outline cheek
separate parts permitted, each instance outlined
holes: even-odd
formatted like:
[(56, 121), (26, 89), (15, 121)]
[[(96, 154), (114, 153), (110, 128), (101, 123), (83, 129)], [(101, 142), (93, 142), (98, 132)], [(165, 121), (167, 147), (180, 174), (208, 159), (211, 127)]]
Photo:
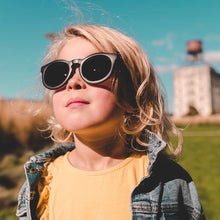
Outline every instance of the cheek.
[(53, 109), (53, 113), (56, 118), (58, 118), (61, 113), (61, 108), (62, 104), (61, 100), (62, 100), (59, 94), (58, 93), (54, 93), (52, 100), (54, 102), (52, 103)]
[(118, 124), (121, 120), (122, 115), (122, 111), (118, 106), (116, 103), (116, 100), (114, 95), (112, 94), (100, 94), (98, 100), (99, 98), (99, 101), (95, 107), (94, 105), (94, 113), (92, 113), (94, 119), (100, 120), (101, 123), (104, 123), (103, 122), (108, 124), (110, 123), (116, 125), (114, 126), (118, 126)]
[(94, 99), (94, 107), (95, 105), (98, 109), (95, 110), (98, 111), (96, 110), (101, 111), (108, 113), (107, 114), (114, 110), (116, 107), (116, 100), (114, 95), (110, 92), (106, 92), (102, 93), (97, 93)]

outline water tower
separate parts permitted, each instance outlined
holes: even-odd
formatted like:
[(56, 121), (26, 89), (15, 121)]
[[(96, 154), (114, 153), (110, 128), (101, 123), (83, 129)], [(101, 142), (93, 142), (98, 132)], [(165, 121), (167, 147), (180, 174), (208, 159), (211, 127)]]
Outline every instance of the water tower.
[(187, 57), (186, 56), (187, 62), (191, 62), (196, 63), (194, 62), (202, 61), (202, 55), (201, 57), (202, 51), (202, 41), (198, 40), (191, 40), (186, 43), (186, 47)]

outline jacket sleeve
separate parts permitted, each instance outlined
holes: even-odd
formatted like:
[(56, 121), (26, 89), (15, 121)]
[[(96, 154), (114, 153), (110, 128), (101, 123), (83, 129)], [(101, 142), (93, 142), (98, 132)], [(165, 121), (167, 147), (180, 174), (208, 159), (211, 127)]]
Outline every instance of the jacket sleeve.
[(175, 162), (166, 158), (165, 156), (159, 155), (154, 164), (151, 172), (134, 190), (132, 194), (132, 199), (131, 206), (133, 215), (133, 219), (151, 219), (166, 220), (170, 219), (175, 220), (205, 220), (205, 218), (202, 207), (200, 203), (197, 191), (194, 183), (192, 179), (188, 173), (179, 165)]
[[(162, 158), (158, 165), (158, 177), (160, 181), (163, 186), (161, 204), (164, 207), (166, 207), (167, 200), (171, 204), (176, 202), (178, 206), (178, 212), (180, 216), (186, 216), (182, 219), (202, 220), (205, 220), (204, 212), (203, 211), (199, 198), (196, 187), (191, 177), (187, 171), (183, 169), (180, 165), (173, 161), (165, 158)], [(172, 205), (170, 208), (172, 209)]]
[[(188, 211), (195, 219), (204, 220), (205, 220), (205, 216), (200, 202), (196, 187), (193, 181), (192, 181), (188, 183), (188, 191), (187, 189), (183, 189), (183, 195), (184, 201), (185, 206), (188, 207), (188, 206), (190, 207)], [(184, 193), (184, 192), (188, 192), (186, 193)]]
[(16, 214), (19, 218), (20, 219), (24, 220), (27, 219), (27, 198), (28, 194), (27, 196), (28, 190), (28, 183), (26, 180), (20, 190), (18, 197), (18, 204)]

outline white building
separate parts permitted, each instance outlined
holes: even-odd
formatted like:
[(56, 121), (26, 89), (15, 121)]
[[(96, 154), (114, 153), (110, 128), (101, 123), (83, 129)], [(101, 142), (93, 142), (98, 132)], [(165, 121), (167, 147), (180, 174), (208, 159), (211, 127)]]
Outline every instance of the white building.
[(186, 115), (193, 111), (197, 113), (202, 116), (208, 116), (214, 113), (220, 113), (220, 74), (217, 74), (213, 68), (205, 64), (201, 65), (192, 65), (183, 67), (174, 73), (174, 113), (173, 111), (175, 117), (181, 117)]

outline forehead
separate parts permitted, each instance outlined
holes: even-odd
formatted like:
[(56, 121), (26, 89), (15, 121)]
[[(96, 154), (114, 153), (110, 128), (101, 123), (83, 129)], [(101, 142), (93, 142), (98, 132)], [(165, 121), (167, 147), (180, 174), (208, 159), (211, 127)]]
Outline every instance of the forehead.
[(91, 42), (84, 38), (80, 37), (76, 37), (68, 41), (67, 42), (61, 49), (58, 54), (57, 59), (63, 59), (67, 60), (80, 59), (84, 58), (89, 55), (95, 53), (100, 52)]

